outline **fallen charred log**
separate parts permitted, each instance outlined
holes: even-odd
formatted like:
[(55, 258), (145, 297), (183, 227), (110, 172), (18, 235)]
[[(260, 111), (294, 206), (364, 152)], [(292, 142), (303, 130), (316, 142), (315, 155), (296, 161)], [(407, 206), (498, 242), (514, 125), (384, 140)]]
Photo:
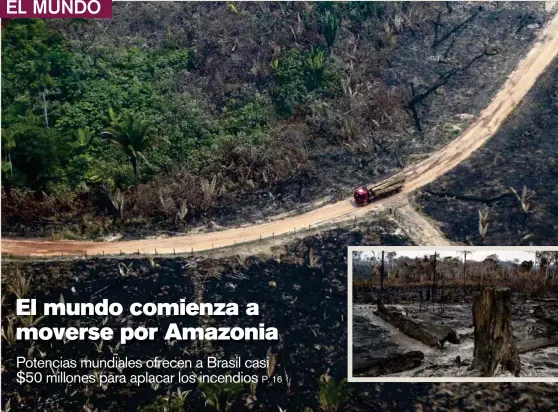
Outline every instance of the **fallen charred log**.
[(549, 317), (541, 319), (542, 322), (545, 323), (550, 326), (556, 328), (558, 328), (558, 318), (556, 317)]
[(379, 376), (397, 373), (416, 368), (421, 365), (424, 358), (424, 353), (419, 351), (407, 351), (391, 341), (389, 332), (388, 331), (373, 324), (367, 318), (360, 316), (353, 317), (353, 376)]
[(558, 346), (558, 336), (551, 338), (540, 338), (523, 341), (516, 344), (518, 354), (521, 354), (533, 351), (538, 349), (542, 349), (547, 347)]
[(353, 362), (353, 376), (381, 376), (405, 371), (420, 366), (424, 357), (424, 353), (419, 351), (402, 352), (396, 348), (380, 348), (373, 349), (368, 353), (363, 353), (355, 356)]
[(554, 303), (558, 303), (558, 298), (530, 298), (529, 300), (533, 301), (534, 302)]
[(399, 312), (395, 309), (386, 308), (382, 303), (379, 303), (378, 310), (373, 313), (388, 322), (407, 335), (422, 342), (427, 345), (432, 347), (443, 348), (444, 342), (449, 342), (453, 344), (459, 344), (460, 342), (456, 332), (451, 327), (424, 322), (411, 318)]

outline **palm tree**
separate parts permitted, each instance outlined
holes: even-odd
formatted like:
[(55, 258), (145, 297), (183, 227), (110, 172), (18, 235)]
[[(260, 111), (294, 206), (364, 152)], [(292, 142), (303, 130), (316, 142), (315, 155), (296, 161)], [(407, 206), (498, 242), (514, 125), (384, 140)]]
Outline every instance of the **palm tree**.
[(134, 174), (137, 178), (137, 162), (139, 156), (149, 167), (150, 165), (143, 153), (154, 144), (156, 137), (149, 133), (152, 126), (151, 122), (130, 112), (126, 113), (120, 118), (116, 116), (114, 111), (110, 108), (109, 113), (110, 126), (106, 130), (101, 133), (101, 136), (108, 141), (119, 145), (128, 157), (133, 168)]
[(83, 128), (79, 128), (77, 132), (76, 153), (81, 154), (86, 153), (93, 142), (96, 135), (87, 127)]

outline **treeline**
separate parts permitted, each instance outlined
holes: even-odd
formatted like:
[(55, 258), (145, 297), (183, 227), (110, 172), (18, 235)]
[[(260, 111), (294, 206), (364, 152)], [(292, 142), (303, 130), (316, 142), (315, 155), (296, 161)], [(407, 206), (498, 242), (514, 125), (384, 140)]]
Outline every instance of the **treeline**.
[[(509, 286), (520, 292), (535, 293), (540, 289), (558, 291), (558, 252), (550, 251), (533, 253), (533, 259), (527, 260), (502, 261), (497, 254), (490, 255), (482, 260), (470, 260), (470, 252), (462, 252), (461, 257), (441, 257), (437, 254), (427, 254), (419, 258), (411, 258), (404, 256), (397, 256), (396, 252), (384, 253), (384, 285), (402, 286), (407, 285), (424, 285), (428, 284), (440, 287), (453, 285), (476, 286), (485, 286), (490, 285)], [(382, 265), (380, 252), (374, 255), (366, 255), (356, 252), (353, 256), (353, 281), (355, 285), (366, 287), (381, 284)]]

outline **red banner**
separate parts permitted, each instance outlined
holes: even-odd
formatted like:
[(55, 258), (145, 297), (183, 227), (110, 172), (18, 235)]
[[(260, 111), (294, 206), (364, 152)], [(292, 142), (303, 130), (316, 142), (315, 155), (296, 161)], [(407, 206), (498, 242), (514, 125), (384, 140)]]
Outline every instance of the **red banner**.
[(112, 18), (112, 0), (1, 0), (2, 5), (0, 9), (0, 18), (14, 19), (15, 18)]

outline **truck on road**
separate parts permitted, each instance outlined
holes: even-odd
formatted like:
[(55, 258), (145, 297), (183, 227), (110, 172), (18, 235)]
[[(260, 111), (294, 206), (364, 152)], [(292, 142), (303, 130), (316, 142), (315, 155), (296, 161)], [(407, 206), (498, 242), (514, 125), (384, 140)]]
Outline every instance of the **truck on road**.
[(389, 196), (400, 191), (404, 185), (406, 180), (406, 175), (395, 175), (376, 184), (369, 188), (362, 186), (355, 188), (354, 193), (354, 200), (357, 205), (361, 206), (380, 198)]

